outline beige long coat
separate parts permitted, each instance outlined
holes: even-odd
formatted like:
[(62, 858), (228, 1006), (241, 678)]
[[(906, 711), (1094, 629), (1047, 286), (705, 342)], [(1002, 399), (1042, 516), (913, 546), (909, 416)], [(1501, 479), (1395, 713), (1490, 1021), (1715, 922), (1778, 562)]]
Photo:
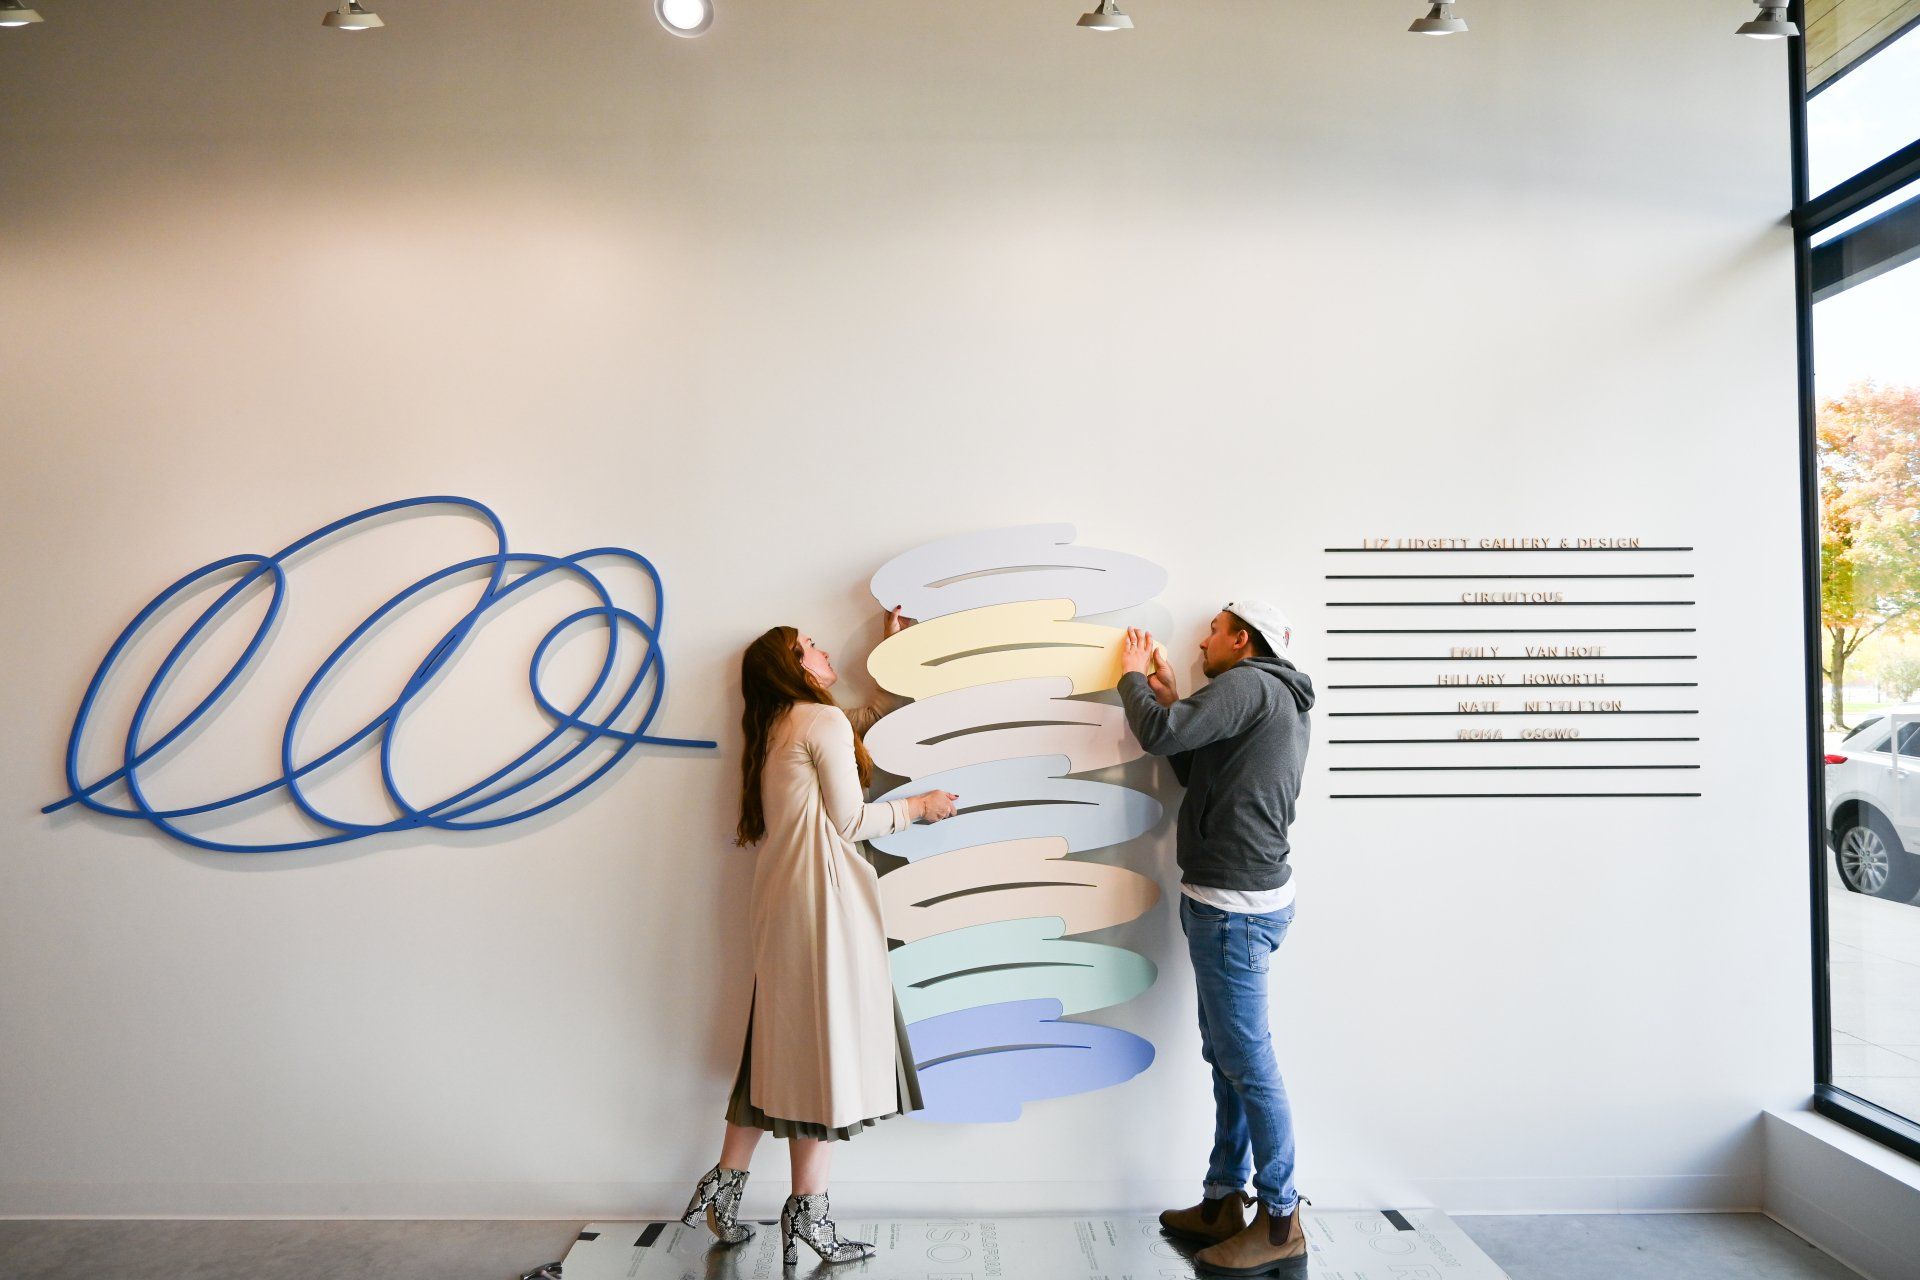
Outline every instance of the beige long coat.
[[(795, 704), (774, 727), (761, 781), (766, 834), (758, 846), (750, 909), (755, 990), (752, 1003), (751, 1102), (769, 1115), (839, 1128), (899, 1109), (895, 1008), (876, 872), (854, 844), (904, 829), (912, 822), (907, 800), (866, 804), (857, 773), (852, 719), (835, 705)], [(872, 708), (853, 712), (865, 724), (878, 714)]]

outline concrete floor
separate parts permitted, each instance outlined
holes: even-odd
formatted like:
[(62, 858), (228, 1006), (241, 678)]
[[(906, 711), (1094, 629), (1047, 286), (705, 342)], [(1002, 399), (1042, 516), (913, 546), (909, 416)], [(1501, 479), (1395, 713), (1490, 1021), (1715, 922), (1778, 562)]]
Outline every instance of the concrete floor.
[(1857, 1280), (1858, 1274), (1761, 1214), (1660, 1214), (1642, 1215), (1460, 1216), (1453, 1220), (1515, 1280), (1817, 1280)]
[[(0, 1279), (22, 1280), (510, 1280), (538, 1266), (564, 1257), (579, 1225), (559, 1222), (208, 1221), (0, 1221)], [(1465, 1216), (1455, 1219), (1515, 1280), (1852, 1280), (1856, 1274), (1761, 1215), (1749, 1214), (1573, 1216)]]

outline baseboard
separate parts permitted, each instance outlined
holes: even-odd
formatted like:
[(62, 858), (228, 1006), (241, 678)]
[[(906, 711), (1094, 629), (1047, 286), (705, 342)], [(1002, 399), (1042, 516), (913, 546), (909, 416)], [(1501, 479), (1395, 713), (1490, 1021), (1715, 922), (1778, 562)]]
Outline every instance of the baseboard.
[(1920, 1165), (1820, 1115), (1809, 1112), (1767, 1113), (1765, 1132), (1765, 1210), (1774, 1220), (1871, 1280), (1920, 1280)]
[[(686, 1181), (625, 1183), (521, 1183), (349, 1184), (0, 1182), (0, 1218), (421, 1219), (464, 1220), (655, 1220), (676, 1215), (683, 1207), (697, 1169), (690, 1165)], [(1752, 1210), (1759, 1207), (1758, 1181), (1743, 1174), (1552, 1178), (1448, 1179), (1358, 1177), (1318, 1179), (1301, 1189), (1325, 1208), (1440, 1208), (1452, 1213), (1612, 1213)], [(1193, 1180), (954, 1183), (898, 1181), (835, 1183), (835, 1201), (866, 1214), (922, 1217), (953, 1213), (1007, 1215), (1153, 1210), (1196, 1200), (1199, 1186)], [(772, 1217), (789, 1188), (785, 1178), (755, 1176), (744, 1204), (749, 1217)]]

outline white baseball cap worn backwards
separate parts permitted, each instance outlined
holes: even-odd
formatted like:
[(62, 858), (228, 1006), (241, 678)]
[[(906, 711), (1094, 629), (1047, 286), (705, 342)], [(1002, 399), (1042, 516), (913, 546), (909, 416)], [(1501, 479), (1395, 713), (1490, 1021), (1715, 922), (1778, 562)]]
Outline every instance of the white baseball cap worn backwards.
[(1256, 598), (1244, 598), (1228, 603), (1223, 607), (1257, 630), (1275, 655), (1291, 660), (1290, 644), (1292, 632), (1291, 624), (1284, 613), (1274, 605)]

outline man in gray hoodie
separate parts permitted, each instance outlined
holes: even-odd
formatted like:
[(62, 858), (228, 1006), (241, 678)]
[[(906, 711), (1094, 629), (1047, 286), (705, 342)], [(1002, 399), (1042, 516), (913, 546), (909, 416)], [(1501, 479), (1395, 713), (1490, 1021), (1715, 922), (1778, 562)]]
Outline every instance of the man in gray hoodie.
[[(1181, 700), (1172, 667), (1149, 633), (1130, 629), (1122, 649), (1121, 695), (1131, 729), (1148, 752), (1166, 757), (1187, 792), (1177, 822), (1177, 860), (1182, 872), (1180, 910), (1198, 993), (1202, 1056), (1212, 1068), (1216, 1115), (1215, 1140), (1200, 1205), (1161, 1214), (1161, 1223), (1172, 1233), (1208, 1243), (1195, 1257), (1211, 1273), (1235, 1277), (1305, 1271), (1307, 1251), (1294, 1179), (1295, 1149), (1290, 1107), (1271, 1044), (1267, 997), (1269, 959), (1284, 937), (1294, 913), (1287, 831), (1296, 811), (1314, 697), (1312, 682), (1290, 659), (1291, 629), (1281, 611), (1260, 600), (1239, 600), (1216, 614), (1199, 646), (1208, 685)], [(1257, 1197), (1250, 1202), (1244, 1191), (1250, 1173)]]

